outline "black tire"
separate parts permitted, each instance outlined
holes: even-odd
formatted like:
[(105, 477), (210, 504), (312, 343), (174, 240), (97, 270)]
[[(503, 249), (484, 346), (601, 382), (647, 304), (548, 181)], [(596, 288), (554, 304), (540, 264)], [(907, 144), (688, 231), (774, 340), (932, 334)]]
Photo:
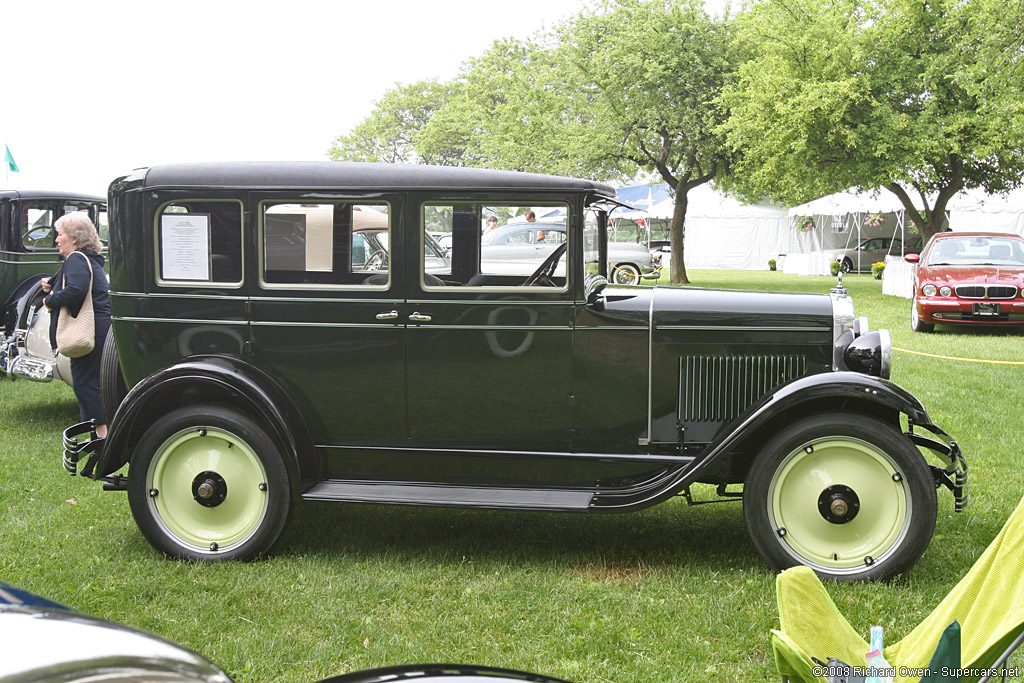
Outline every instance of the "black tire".
[(911, 329), (916, 332), (929, 333), (933, 332), (935, 327), (934, 323), (928, 323), (920, 320), (917, 303), (916, 294), (912, 301), (911, 316)]
[(107, 334), (102, 353), (100, 370), (101, 386), (101, 399), (104, 416), (107, 424), (112, 420), (117, 409), (127, 393), (127, 387), (120, 368), (114, 336), (111, 329)]
[(640, 280), (640, 269), (635, 265), (627, 263), (622, 263), (614, 266), (614, 275), (613, 277), (615, 284), (628, 285), (637, 284)]
[(142, 533), (155, 548), (172, 558), (207, 561), (255, 559), (269, 552), (281, 535), (290, 516), (293, 505), (290, 477), (281, 449), (256, 422), (235, 409), (219, 405), (199, 405), (176, 409), (156, 421), (145, 433), (134, 450), (129, 470), (128, 494), (132, 513)]
[(893, 425), (863, 414), (815, 414), (793, 423), (771, 438), (755, 460), (744, 487), (744, 514), (750, 535), (761, 556), (777, 571), (800, 564), (809, 566), (821, 577), (841, 581), (884, 580), (908, 570), (920, 559), (932, 538), (937, 514), (936, 486), (928, 465), (916, 447)]
[(852, 261), (848, 258), (844, 258), (841, 264), (840, 268), (841, 272), (845, 274), (851, 272), (853, 265)]

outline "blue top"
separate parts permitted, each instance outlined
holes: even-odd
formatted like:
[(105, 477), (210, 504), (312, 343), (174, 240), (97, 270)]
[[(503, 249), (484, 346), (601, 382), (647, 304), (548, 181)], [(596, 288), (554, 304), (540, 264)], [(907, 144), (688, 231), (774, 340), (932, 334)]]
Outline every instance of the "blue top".
[[(62, 267), (51, 281), (53, 288), (51, 292), (44, 300), (45, 305), (53, 311), (66, 306), (73, 315), (77, 316), (84, 301), (90, 278), (90, 266), (92, 271), (92, 300), (95, 322), (97, 347), (101, 349), (101, 343), (110, 327), (111, 314), (108, 279), (103, 269), (105, 258), (100, 254), (82, 250), (73, 253), (66, 258)], [(56, 348), (56, 333), (58, 314), (51, 315), (49, 336), (52, 348)], [(76, 254), (87, 257), (82, 258)]]

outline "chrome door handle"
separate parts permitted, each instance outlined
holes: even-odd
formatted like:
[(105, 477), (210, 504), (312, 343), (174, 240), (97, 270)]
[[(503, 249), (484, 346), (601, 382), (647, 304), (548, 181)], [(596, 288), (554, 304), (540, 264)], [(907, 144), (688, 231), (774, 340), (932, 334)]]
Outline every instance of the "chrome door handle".
[(393, 320), (398, 318), (399, 314), (397, 310), (393, 310), (389, 312), (380, 313), (376, 315), (376, 320)]
[(421, 314), (417, 312), (413, 312), (413, 313), (409, 315), (408, 320), (414, 322), (430, 322), (432, 319), (431, 315)]

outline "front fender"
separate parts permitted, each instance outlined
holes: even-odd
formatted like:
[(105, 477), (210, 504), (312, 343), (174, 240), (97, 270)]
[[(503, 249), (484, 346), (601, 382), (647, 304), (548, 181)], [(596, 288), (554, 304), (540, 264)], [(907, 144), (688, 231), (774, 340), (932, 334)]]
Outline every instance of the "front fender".
[(687, 482), (698, 480), (701, 473), (732, 452), (741, 444), (756, 438), (763, 443), (767, 437), (759, 438), (772, 429), (775, 422), (795, 413), (802, 415), (829, 409), (863, 412), (887, 419), (899, 427), (899, 414), (907, 414), (910, 423), (928, 428), (934, 425), (922, 403), (911, 392), (888, 380), (853, 372), (831, 372), (806, 376), (781, 386), (724, 429), (721, 433), (705, 450), (699, 464), (687, 471)]
[(130, 461), (132, 450), (155, 417), (182, 405), (205, 402), (222, 402), (246, 411), (256, 419), (291, 457), (287, 464), (294, 481), (303, 488), (313, 483), (316, 471), (313, 445), (303, 420), (284, 393), (270, 377), (258, 369), (237, 359), (220, 356), (191, 357), (162, 369), (143, 379), (128, 392), (109, 424), (109, 432), (92, 472), (83, 472), (88, 476), (99, 478), (111, 475)]

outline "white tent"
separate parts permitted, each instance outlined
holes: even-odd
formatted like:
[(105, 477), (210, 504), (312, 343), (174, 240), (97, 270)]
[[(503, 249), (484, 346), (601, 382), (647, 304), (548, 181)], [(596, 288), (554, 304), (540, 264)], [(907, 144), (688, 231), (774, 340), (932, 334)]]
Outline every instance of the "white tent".
[[(791, 221), (785, 209), (768, 203), (746, 205), (717, 190), (711, 184), (704, 184), (689, 191), (684, 242), (686, 267), (690, 268), (767, 270), (769, 259), (775, 259), (785, 244)], [(665, 183), (651, 186), (637, 186), (618, 190), (619, 198), (644, 211), (618, 211), (612, 214), (613, 219), (620, 216), (632, 220), (653, 219), (656, 234), (660, 223), (665, 234), (674, 211), (674, 200)]]
[(948, 212), (950, 228), (955, 231), (984, 231), (1014, 233), (1024, 236), (1024, 188), (1020, 188), (1005, 195), (990, 195), (979, 189), (959, 193), (949, 203)]
[[(905, 209), (895, 194), (885, 191), (864, 192), (851, 189), (823, 197), (790, 209), (788, 213), (794, 219), (794, 227), (786, 253), (804, 253), (832, 249), (852, 247), (864, 240), (874, 237), (904, 237), (908, 227), (905, 215)], [(800, 217), (809, 217), (814, 220), (815, 230), (804, 232), (796, 230), (796, 220)], [(865, 225), (866, 218), (873, 215), (880, 215), (883, 221), (877, 226)], [(920, 209), (924, 206), (918, 197), (912, 197), (915, 207)]]

